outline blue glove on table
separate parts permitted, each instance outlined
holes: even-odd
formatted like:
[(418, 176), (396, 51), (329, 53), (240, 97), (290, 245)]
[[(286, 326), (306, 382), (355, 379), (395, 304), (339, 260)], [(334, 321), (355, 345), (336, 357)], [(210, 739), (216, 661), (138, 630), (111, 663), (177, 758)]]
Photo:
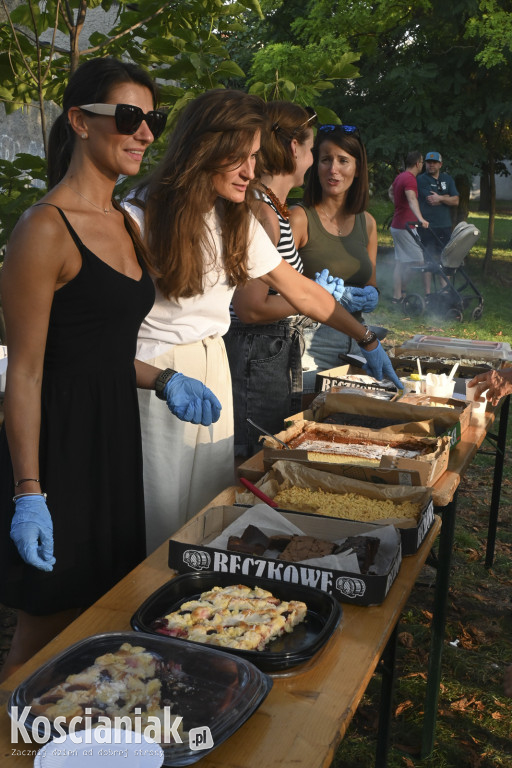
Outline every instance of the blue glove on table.
[(51, 571), (56, 561), (53, 555), (53, 526), (51, 517), (47, 507), (45, 497), (41, 494), (29, 494), (15, 499), (15, 512), (11, 522), (10, 537), (14, 542), (22, 559), (28, 564), (44, 571)]
[(317, 272), (315, 274), (315, 282), (326, 290), (340, 303), (344, 292), (344, 281), (340, 278), (331, 276), (328, 269), (323, 269), (321, 273)]
[(367, 361), (367, 365), (363, 367), (365, 371), (379, 381), (385, 378), (391, 380), (399, 389), (403, 389), (403, 384), (397, 376), (392, 366), (391, 362), (379, 341), (377, 347), (371, 351), (360, 347)]
[(175, 373), (167, 383), (163, 391), (170, 411), (181, 420), (206, 426), (218, 421), (222, 407), (216, 396), (199, 380), (185, 376), (181, 373)]
[(369, 312), (373, 311), (377, 306), (379, 299), (379, 294), (376, 288), (368, 285), (362, 289), (365, 297), (365, 302), (362, 311)]

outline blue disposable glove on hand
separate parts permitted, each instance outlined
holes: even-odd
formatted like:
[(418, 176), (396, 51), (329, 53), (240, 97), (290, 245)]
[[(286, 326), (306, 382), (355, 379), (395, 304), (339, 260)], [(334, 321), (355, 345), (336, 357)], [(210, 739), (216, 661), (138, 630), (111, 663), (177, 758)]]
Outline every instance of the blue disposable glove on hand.
[(364, 294), (365, 300), (364, 305), (362, 309), (363, 312), (370, 312), (374, 310), (377, 306), (379, 299), (379, 294), (376, 288), (368, 285), (362, 289)]
[(379, 342), (377, 347), (371, 351), (364, 348), (360, 347), (367, 361), (367, 365), (363, 366), (364, 370), (380, 382), (383, 379), (391, 380), (399, 389), (403, 389), (403, 384), (397, 376), (392, 366), (391, 361)]
[(352, 286), (347, 286), (344, 291), (342, 299), (340, 303), (351, 313), (361, 311), (365, 308), (366, 298), (364, 291), (364, 289)]
[(334, 297), (336, 301), (340, 302), (344, 292), (344, 281), (340, 278), (331, 276), (328, 269), (323, 269), (321, 273), (317, 272), (315, 274), (315, 282), (325, 289)]
[(175, 373), (164, 387), (164, 392), (168, 406), (171, 412), (181, 420), (206, 426), (218, 421), (222, 407), (216, 396), (199, 380), (185, 376), (181, 373)]
[(22, 496), (15, 500), (15, 512), (11, 521), (10, 537), (14, 542), (22, 559), (28, 564), (44, 571), (51, 571), (56, 561), (53, 555), (53, 527), (52, 520), (43, 495), (33, 494)]

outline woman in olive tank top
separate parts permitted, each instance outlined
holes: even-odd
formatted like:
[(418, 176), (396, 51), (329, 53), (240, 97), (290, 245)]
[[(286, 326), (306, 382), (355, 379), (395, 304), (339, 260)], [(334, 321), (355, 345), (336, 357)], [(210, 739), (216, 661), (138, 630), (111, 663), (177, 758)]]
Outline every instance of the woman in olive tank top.
[[(376, 282), (377, 232), (375, 219), (365, 210), (368, 202), (368, 175), (365, 149), (354, 126), (322, 125), (318, 129), (313, 150), (314, 161), (305, 191), (303, 204), (291, 209), (290, 221), (296, 245), (303, 262), (305, 276), (313, 278), (327, 268), (330, 276), (343, 279), (345, 290), (339, 300), (360, 322), (363, 314), (375, 308), (378, 297)], [(340, 365), (339, 353), (360, 355), (359, 347), (351, 338), (320, 323), (315, 323), (304, 331), (305, 348), (302, 360), (304, 393), (314, 392), (316, 372)]]

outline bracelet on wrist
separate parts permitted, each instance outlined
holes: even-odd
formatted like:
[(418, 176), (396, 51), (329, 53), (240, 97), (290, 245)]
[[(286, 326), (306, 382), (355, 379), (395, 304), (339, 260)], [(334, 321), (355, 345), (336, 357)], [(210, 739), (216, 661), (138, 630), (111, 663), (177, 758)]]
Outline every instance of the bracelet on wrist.
[(16, 488), (23, 484), (27, 482), (33, 482), (40, 483), (40, 479), (30, 478), (23, 478), (15, 482), (15, 488)]
[(47, 494), (45, 493), (32, 493), (29, 492), (25, 493), (17, 494), (11, 498), (15, 503), (18, 499), (29, 496), (38, 496), (43, 497), (46, 502), (47, 498)]
[(358, 343), (359, 346), (365, 348), (371, 344), (378, 339), (376, 333), (370, 329), (371, 328), (366, 327), (367, 329), (362, 339)]

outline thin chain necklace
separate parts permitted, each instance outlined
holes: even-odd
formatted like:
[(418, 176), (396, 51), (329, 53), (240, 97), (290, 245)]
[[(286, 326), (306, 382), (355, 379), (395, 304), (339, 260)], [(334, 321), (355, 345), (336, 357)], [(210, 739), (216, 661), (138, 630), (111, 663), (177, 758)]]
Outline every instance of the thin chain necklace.
[(80, 192), (72, 187), (62, 180), (61, 183), (69, 188), (73, 192), (81, 197), (85, 200), (90, 204), (99, 210), (100, 210), (105, 214), (110, 214), (113, 209), (111, 205), (109, 209), (102, 206), (97, 205)]
[(336, 219), (336, 214), (333, 215), (335, 216), (330, 217), (323, 206), (320, 203), (319, 206), (327, 220), (333, 224), (334, 224), (337, 229), (337, 233), (339, 237), (343, 237), (343, 233), (338, 223), (335, 219)]
[(283, 218), (289, 219), (290, 213), (286, 203), (282, 203), (272, 190), (269, 187), (262, 183), (262, 186), (265, 192)]

